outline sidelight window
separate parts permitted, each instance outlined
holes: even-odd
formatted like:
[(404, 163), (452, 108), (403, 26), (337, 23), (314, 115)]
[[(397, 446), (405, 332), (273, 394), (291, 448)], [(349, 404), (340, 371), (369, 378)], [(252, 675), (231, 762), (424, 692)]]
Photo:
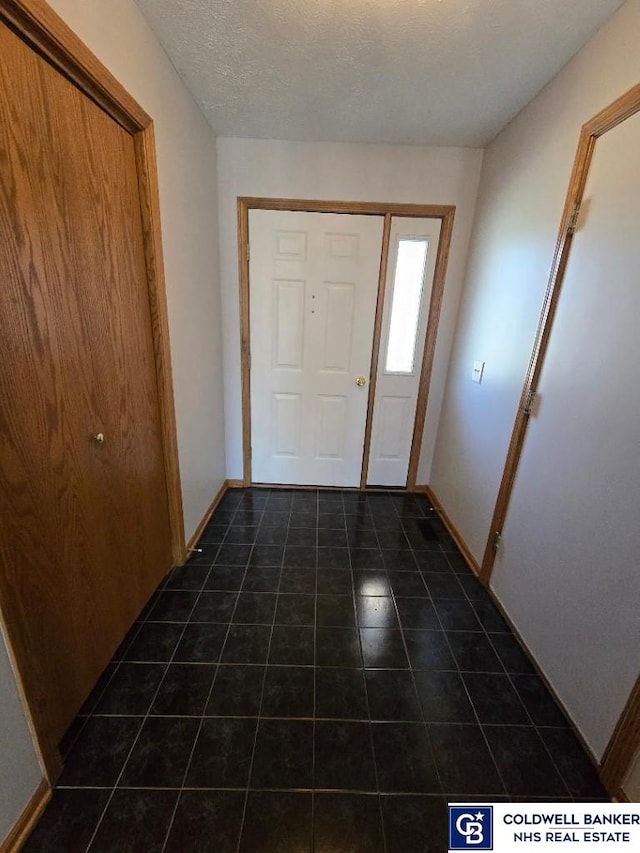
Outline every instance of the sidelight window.
[(418, 327), (423, 290), (428, 248), (428, 241), (424, 239), (402, 238), (398, 242), (392, 299), (391, 314), (385, 364), (385, 373), (398, 374), (413, 374), (414, 370)]

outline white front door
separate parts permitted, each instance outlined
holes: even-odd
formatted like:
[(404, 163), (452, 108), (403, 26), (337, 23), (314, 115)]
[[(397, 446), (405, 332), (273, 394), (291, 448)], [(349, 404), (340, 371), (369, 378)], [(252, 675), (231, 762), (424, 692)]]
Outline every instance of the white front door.
[[(252, 478), (253, 482), (354, 487), (360, 484), (383, 228), (382, 216), (253, 210), (249, 213)], [(361, 376), (366, 384), (355, 384)]]
[(379, 357), (375, 393), (367, 485), (392, 486), (406, 486), (427, 326), (441, 224), (440, 219), (418, 219), (394, 217), (392, 221)]

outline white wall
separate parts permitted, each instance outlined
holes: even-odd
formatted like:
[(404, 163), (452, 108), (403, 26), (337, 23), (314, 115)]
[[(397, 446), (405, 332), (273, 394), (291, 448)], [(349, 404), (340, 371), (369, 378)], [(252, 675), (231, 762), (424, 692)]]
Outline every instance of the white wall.
[[(431, 485), (477, 559), (482, 556), (544, 292), (580, 125), (640, 80), (640, 0), (629, 0), (529, 106), (499, 135), (486, 152), (468, 271), (432, 469)], [(532, 419), (491, 585), (597, 756), (601, 755), (640, 665), (627, 650), (639, 648), (637, 559), (631, 547), (639, 507), (631, 489), (632, 506), (620, 507), (615, 483), (621, 475), (619, 463), (599, 497), (572, 489), (561, 476), (566, 467), (562, 454), (571, 442), (533, 441), (550, 411), (543, 384), (539, 421)], [(591, 417), (605, 413), (609, 404), (602, 387), (594, 378), (582, 398), (569, 403), (577, 412), (589, 400), (583, 428), (589, 436), (598, 432)], [(473, 385), (467, 376), (472, 359), (487, 360), (483, 385)], [(570, 329), (579, 304), (563, 294), (564, 330)], [(566, 353), (550, 348), (549, 361), (561, 370)], [(584, 475), (599, 483), (591, 457), (583, 459)], [(567, 388), (578, 387), (579, 361), (573, 365)], [(555, 425), (560, 432), (571, 428), (566, 418)]]
[(193, 532), (225, 478), (224, 430), (217, 221), (216, 150), (214, 134), (179, 78), (166, 54), (132, 0), (50, 0), (50, 4), (153, 118), (156, 137), (163, 240), (180, 465), (187, 540)]
[(33, 745), (3, 638), (0, 635), (0, 711), (2, 721), (0, 725), (0, 845), (13, 826), (42, 779), (42, 772)]
[(475, 149), (418, 147), (329, 143), (301, 143), (280, 141), (218, 138), (218, 167), (221, 271), (224, 325), (226, 442), (227, 450), (227, 477), (242, 478), (242, 440), (236, 201), (238, 196), (284, 197), (288, 198), (454, 204), (457, 208), (418, 477), (418, 482), (427, 482), (459, 297), (482, 160), (482, 151)]
[(640, 316), (640, 244), (637, 237), (640, 220), (640, 112), (606, 134), (597, 144), (585, 191), (588, 206), (574, 240), (539, 388), (540, 402), (527, 434), (492, 583), (595, 755), (601, 756), (637, 678), (640, 667), (640, 573), (637, 566), (640, 549), (640, 463), (639, 444), (640, 388), (636, 379), (640, 350), (636, 319)]
[[(217, 231), (216, 148), (212, 132), (132, 0), (48, 0), (54, 8), (154, 119), (156, 136), (169, 319), (186, 536), (190, 537), (225, 477), (222, 359)], [(3, 720), (0, 726), (0, 839), (5, 835), (24, 807), (41, 779), (29, 731), (3, 647), (0, 641), (0, 704)]]
[[(599, 110), (640, 80), (640, 53), (637, 48), (640, 31), (640, 0), (629, 0), (600, 31), (488, 147), (485, 154), (467, 272), (435, 450), (430, 483), (477, 560), (482, 557), (548, 276), (565, 194), (581, 125)], [(474, 359), (487, 361), (482, 385), (471, 383), (471, 366)]]

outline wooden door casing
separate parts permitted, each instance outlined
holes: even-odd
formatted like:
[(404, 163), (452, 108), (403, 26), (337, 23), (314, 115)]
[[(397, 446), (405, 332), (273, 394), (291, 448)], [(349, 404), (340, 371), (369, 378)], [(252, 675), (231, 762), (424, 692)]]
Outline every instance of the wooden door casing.
[[(367, 469), (367, 485), (407, 486), (412, 443), (415, 431), (416, 413), (420, 388), (421, 369), (426, 345), (428, 318), (433, 293), (441, 223), (439, 219), (424, 219), (392, 217), (389, 238), (390, 265), (385, 265), (386, 282), (381, 294), (382, 302), (379, 338), (380, 359), (376, 359), (376, 368), (372, 373), (373, 395), (370, 402), (371, 435), (368, 443), (369, 457), (364, 461), (363, 470)], [(408, 373), (387, 373), (385, 364), (388, 348), (400, 243), (404, 240), (426, 241), (426, 254), (415, 341), (413, 370)]]
[[(406, 489), (413, 492), (417, 487), (418, 466), (425, 424), (431, 376), (434, 364), (437, 333), (442, 304), (456, 208), (448, 205), (259, 197), (238, 197), (237, 202), (238, 264), (239, 274), (241, 386), (243, 476), (242, 483), (247, 486), (254, 482), (251, 461), (251, 344), (249, 293), (249, 215), (251, 210), (267, 210), (361, 214), (384, 217), (383, 240), (373, 341), (369, 393), (369, 413), (372, 409), (373, 395), (372, 386), (378, 360), (390, 230), (392, 216), (427, 218), (436, 218), (442, 221), (420, 379), (420, 391), (417, 402)], [(372, 424), (368, 416), (365, 432), (364, 462), (359, 487), (365, 489), (367, 478), (367, 466)]]
[[(146, 271), (134, 138), (5, 27), (0, 24), (0, 120), (2, 171), (0, 190), (0, 250), (2, 254), (0, 392), (0, 463), (2, 520), (0, 590), (7, 629), (42, 748), (53, 748), (171, 560), (167, 495)], [(99, 431), (107, 437), (101, 448), (90, 437)]]

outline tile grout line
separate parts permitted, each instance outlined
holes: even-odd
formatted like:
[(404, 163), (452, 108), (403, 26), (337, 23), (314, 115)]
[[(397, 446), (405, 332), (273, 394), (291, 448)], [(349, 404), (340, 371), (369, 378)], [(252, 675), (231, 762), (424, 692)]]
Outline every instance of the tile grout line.
[[(150, 711), (158, 695), (169, 667), (173, 661), (186, 630), (189, 623), (188, 619), (184, 624), (183, 629), (175, 645), (170, 659), (165, 666), (165, 672), (147, 708), (147, 711), (143, 718), (133, 742), (121, 767), (120, 771), (108, 797), (103, 810), (86, 847), (86, 853), (89, 853), (90, 849), (94, 842), (105, 817), (107, 811), (118, 789), (118, 785), (122, 777), (135, 748), (145, 724), (150, 715)], [(189, 614), (189, 619), (196, 607), (202, 593), (202, 588), (196, 598)], [(207, 574), (207, 579), (213, 567), (213, 566), (213, 562)], [(221, 546), (217, 546), (216, 555), (217, 555)], [(179, 795), (176, 801), (176, 805)]]
[[(547, 744), (539, 731), (541, 727), (536, 724), (529, 710), (522, 699), (518, 690), (511, 677), (512, 674), (506, 670), (503, 662), (501, 661), (504, 668), (506, 676), (512, 689), (514, 690), (530, 721), (530, 725), (526, 728), (533, 727), (537, 734), (539, 739), (550, 759), (561, 781), (570, 797), (574, 800), (574, 797)], [(484, 631), (491, 647), (495, 649), (488, 632)], [(560, 727), (547, 727), (550, 728), (562, 728)]]
[[(405, 632), (393, 587), (389, 585), (390, 593), (397, 619), (403, 646), (406, 655), (415, 696), (419, 706), (425, 733), (431, 750), (431, 754), (440, 790), (440, 796), (445, 797), (441, 774), (432, 740), (431, 735), (417, 687), (417, 683), (413, 666), (408, 651), (408, 647), (406, 643)], [(430, 602), (433, 608), (433, 603), (430, 592), (424, 580), (420, 566), (416, 558), (414, 549), (411, 541), (404, 530), (404, 523), (399, 515), (401, 526), (409, 544), (409, 550), (417, 566)]]
[[(199, 725), (186, 763), (179, 791), (167, 828), (160, 853), (164, 853), (167, 844), (171, 833), (188, 774), (204, 722), (207, 708), (218, 676), (221, 658), (233, 623), (233, 617), (240, 601), (240, 595), (244, 582), (253, 550), (252, 545), (245, 567), (239, 590), (237, 591), (234, 605), (230, 615), (226, 632), (218, 653), (217, 662), (212, 662), (216, 667), (213, 679), (204, 703)], [(241, 504), (239, 501), (227, 527), (227, 531), (216, 553), (216, 558), (225, 542), (229, 530)], [(192, 615), (209, 578), (214, 569), (216, 559), (210, 568), (191, 615)], [(178, 650), (179, 640), (173, 655)]]
[[(475, 706), (464, 679), (464, 674), (460, 667), (456, 656), (449, 640), (448, 632), (444, 627), (430, 590), (428, 589), (430, 599), (437, 619), (453, 660), (456, 665), (458, 674), (472, 709), (486, 746), (488, 750), (504, 790), (504, 794), (511, 799), (510, 795), (490, 744), (484, 730), (484, 726), (480, 720)], [(464, 596), (463, 600), (469, 604), (482, 630), (473, 632), (482, 634), (490, 640), (484, 624), (480, 619), (473, 604), (473, 600), (469, 596), (462, 583), (460, 585)], [(448, 552), (443, 548), (441, 543), (438, 544), (456, 579), (459, 573), (456, 572), (448, 556)], [(506, 668), (500, 656), (496, 655), (500, 664), (506, 672)], [(495, 725), (505, 725), (503, 724), (492, 724)], [(491, 647), (493, 650), (493, 643)]]
[[(371, 713), (366, 676), (366, 666), (362, 641), (362, 636), (359, 624), (357, 608), (357, 593), (355, 585), (355, 578), (353, 574), (353, 567), (351, 557), (351, 548), (349, 545), (348, 552), (349, 563), (352, 575), (352, 583), (354, 592), (353, 599), (353, 606), (357, 638), (362, 666), (362, 677), (364, 685), (364, 692), (366, 705), (368, 716), (368, 726), (369, 740), (372, 757), (380, 822), (384, 853), (388, 851), (383, 813), (379, 778), (373, 733)], [(374, 532), (379, 546), (379, 541), (377, 535), (377, 530), (374, 525)]]
[[(239, 714), (150, 714), (150, 718), (177, 719), (199, 719), (203, 716), (207, 719), (258, 719), (256, 714), (243, 715)], [(567, 727), (555, 726), (539, 726), (529, 723), (510, 724), (498, 723), (482, 723), (485, 728), (500, 728), (506, 725), (514, 725), (519, 728), (530, 729), (548, 729), (554, 731), (570, 731)], [(368, 718), (348, 717), (326, 717), (320, 716), (315, 719), (321, 722), (367, 722)], [(312, 720), (313, 716), (289, 716), (275, 715), (263, 718), (270, 720), (287, 720), (308, 721)], [(144, 714), (97, 714), (93, 716), (107, 719), (120, 718), (144, 718)], [(366, 667), (366, 672), (399, 672), (398, 668), (376, 668)], [(377, 719), (373, 721), (379, 725), (384, 725), (399, 722), (412, 722), (410, 721)], [(112, 786), (71, 785), (56, 785), (57, 788), (110, 787)], [(300, 667), (296, 664), (284, 664), (276, 668), (303, 668), (310, 671), (310, 666)], [(256, 668), (265, 666), (261, 664), (250, 665), (246, 664), (220, 664), (220, 667), (233, 666), (252, 666)], [(319, 669), (345, 669), (359, 671), (357, 667), (323, 667)], [(445, 672), (458, 674), (458, 670), (418, 670), (426, 672)], [(432, 721), (430, 725), (448, 725), (452, 723), (439, 721)], [(459, 722), (453, 724), (461, 726), (475, 726), (475, 723), (467, 723)], [(214, 662), (195, 666), (217, 666)], [(492, 675), (497, 673), (480, 673)], [(177, 662), (181, 667), (183, 662)], [(351, 630), (341, 628), (337, 630)], [(408, 668), (400, 670), (405, 672)]]
[[(486, 637), (501, 663), (511, 686), (518, 696), (531, 722), (531, 726), (535, 729), (561, 780), (569, 796), (575, 801), (575, 797), (571, 791), (568, 784), (544, 738), (540, 735), (539, 728), (562, 728), (554, 726), (539, 726), (534, 720), (523, 700), (521, 699), (519, 690), (513, 680), (512, 675), (517, 674), (526, 675), (530, 673), (512, 673), (508, 670), (494, 644), (490, 633), (485, 627), (483, 623), (481, 622)], [(513, 638), (513, 633), (508, 630), (507, 635)], [(534, 670), (532, 674), (534, 677), (539, 678)], [(552, 701), (557, 706), (552, 696), (548, 694)], [(473, 601), (469, 599), (469, 600), (473, 607)]]
[(315, 770), (316, 748), (316, 693), (317, 671), (317, 616), (318, 594), (318, 553), (320, 502), (319, 492), (316, 490), (316, 550), (315, 589), (314, 612), (313, 643), (313, 712), (312, 735), (311, 800), (310, 851), (314, 853), (315, 849), (315, 778), (316, 774)]
[[(317, 790), (328, 793), (327, 789), (317, 788), (316, 783), (316, 734), (317, 712), (316, 706), (317, 698), (316, 689), (318, 665), (317, 660), (317, 642), (318, 622), (317, 618), (318, 596), (319, 547), (326, 547), (333, 548), (334, 546), (317, 546), (316, 553), (316, 585), (314, 639), (314, 707), (313, 732), (312, 792), (311, 852), (314, 853), (316, 846), (316, 822), (315, 815)], [(339, 503), (342, 507), (342, 514), (344, 518), (343, 530), (347, 546), (347, 554), (349, 553), (348, 542), (348, 530), (346, 524), (346, 515), (342, 490), (339, 491), (340, 497)], [(321, 495), (318, 489), (317, 496), (317, 519), (316, 526), (318, 543), (320, 538), (320, 530), (331, 530), (335, 528), (320, 528), (320, 515)], [(353, 602), (353, 576), (350, 559), (348, 571), (351, 583), (351, 597)], [(319, 718), (326, 721), (337, 722), (332, 718)], [(347, 788), (340, 793), (349, 793)], [(331, 794), (335, 792), (331, 788)]]
[[(134, 627), (137, 626), (135, 631), (122, 650), (122, 657), (118, 658), (111, 675), (98, 695), (89, 712), (85, 715), (80, 713), (82, 707), (72, 722), (79, 717), (84, 717), (84, 721), (68, 746), (65, 753), (62, 757), (64, 763), (81, 734), (90, 718), (94, 716), (103, 716), (95, 713), (95, 711), (120, 668), (122, 663), (130, 663), (133, 661), (126, 661), (125, 656), (127, 651), (131, 646), (147, 621), (147, 617), (141, 620), (139, 617), (148, 609), (150, 599), (157, 595), (159, 589), (163, 587), (175, 567), (173, 566), (166, 574), (158, 588), (151, 595), (149, 601), (146, 602), (132, 626), (127, 633), (128, 635)], [(114, 662), (112, 658), (103, 672)], [(116, 650), (117, 653), (123, 645), (127, 637)], [(149, 615), (156, 603), (155, 600), (153, 605), (149, 610)], [(60, 787), (56, 784), (54, 788)], [(140, 663), (150, 663), (146, 661)]]
[[(478, 726), (480, 730), (499, 778), (504, 790), (504, 793), (508, 795), (507, 789), (485, 733), (483, 729), (474, 704), (469, 693), (456, 657), (441, 619), (431, 592), (426, 581), (422, 578), (428, 593), (428, 598), (430, 602), (448, 648), (456, 667), (457, 672), (468, 699)], [(437, 762), (429, 728), (430, 723), (425, 720), (430, 742), (431, 743), (435, 762), (437, 768)], [(439, 543), (440, 549), (451, 568), (454, 575), (458, 576), (450, 562), (442, 545)], [(438, 774), (440, 779), (443, 792), (446, 799), (451, 795), (445, 792), (438, 768)], [(475, 609), (471, 606), (474, 614), (479, 624), (482, 624), (475, 613)], [(465, 596), (464, 600), (468, 600), (465, 589), (460, 585)], [(414, 547), (409, 539), (410, 547), (415, 556)], [(404, 627), (402, 630), (404, 640)]]
[[(162, 848), (163, 852), (167, 846), (182, 795), (185, 790), (236, 790), (245, 792), (244, 803), (238, 838), (238, 849), (240, 848), (245, 827), (248, 803), (250, 794), (255, 791), (308, 792), (311, 796), (311, 844), (313, 849), (315, 842), (315, 800), (317, 792), (315, 782), (315, 755), (316, 721), (326, 719), (333, 722), (355, 722), (352, 718), (341, 720), (331, 717), (326, 718), (317, 716), (317, 642), (319, 595), (318, 563), (322, 548), (332, 549), (338, 545), (320, 545), (320, 525), (321, 493), (315, 489), (316, 517), (315, 535), (316, 541), (314, 552), (316, 557), (313, 629), (313, 662), (311, 666), (296, 663), (294, 666), (312, 670), (314, 679), (313, 686), (312, 743), (312, 781), (311, 788), (256, 788), (251, 786), (251, 776), (253, 769), (261, 720), (308, 720), (308, 717), (262, 717), (266, 686), (270, 665), (274, 668), (292, 666), (292, 662), (281, 664), (273, 664), (269, 662), (274, 631), (277, 624), (276, 616), (279, 598), (293, 593), (283, 593), (281, 590), (288, 538), (295, 506), (295, 494), (289, 490), (291, 500), (275, 597), (275, 604), (267, 648), (267, 658), (264, 664), (242, 664), (253, 667), (264, 666), (260, 696), (260, 703), (256, 720), (247, 785), (240, 788), (194, 788), (184, 785), (192, 763), (195, 750), (205, 719), (246, 719), (246, 715), (207, 715), (206, 711), (215, 686), (218, 681), (224, 651), (232, 626), (237, 625), (233, 620), (238, 609), (251, 563), (251, 556), (257, 543), (257, 536), (265, 516), (265, 509), (269, 498), (260, 508), (260, 520), (257, 525), (243, 519), (242, 526), (254, 529), (253, 543), (231, 541), (227, 543), (235, 546), (250, 545), (239, 588), (235, 593), (235, 601), (220, 648), (215, 666), (215, 672), (201, 715), (167, 714), (150, 714), (152, 709), (174, 663), (178, 649), (190, 624), (226, 624), (217, 622), (190, 622), (204, 592), (221, 592), (206, 589), (207, 583), (215, 566), (214, 563), (201, 565), (207, 570), (204, 582), (197, 590), (179, 587), (168, 589), (167, 584), (171, 575), (170, 570), (151, 597), (156, 598), (144, 619), (135, 623), (138, 626), (122, 650), (122, 655), (116, 662), (112, 672), (92, 705), (90, 712), (82, 716), (86, 718), (66, 751), (68, 755), (90, 719), (94, 717), (132, 717), (140, 719), (139, 728), (114, 784), (106, 786), (56, 786), (56, 788), (71, 790), (92, 789), (110, 791), (86, 849), (90, 850), (105, 822), (105, 817), (116, 793), (120, 790), (149, 790), (149, 787), (142, 786), (118, 787), (139, 741), (143, 729), (149, 719), (158, 718), (176, 719), (174, 718), (199, 719), (200, 723), (187, 761), (184, 775), (180, 787), (164, 787), (151, 789), (178, 792)], [(564, 776), (556, 762), (550, 748), (542, 736), (544, 730), (565, 730), (564, 726), (549, 726), (536, 724), (514, 681), (517, 672), (510, 672), (492, 637), (503, 632), (492, 632), (486, 627), (484, 618), (480, 618), (477, 608), (484, 599), (473, 595), (470, 584), (462, 583), (461, 577), (464, 573), (455, 569), (452, 559), (458, 552), (446, 550), (446, 542), (438, 541), (436, 545), (437, 550), (430, 552), (428, 548), (423, 553), (442, 554), (449, 569), (447, 573), (435, 570), (433, 574), (455, 577), (462, 592), (461, 598), (434, 595), (426, 580), (426, 575), (430, 574), (429, 566), (417, 561), (414, 543), (406, 533), (405, 522), (431, 517), (425, 514), (405, 517), (401, 514), (402, 506), (394, 492), (384, 492), (385, 497), (392, 498), (392, 511), (399, 520), (403, 534), (407, 541), (407, 550), (412, 554), (417, 566), (416, 576), (420, 577), (426, 591), (426, 595), (398, 596), (389, 582), (389, 573), (393, 571), (399, 573), (403, 571), (402, 567), (396, 569), (392, 567), (388, 568), (384, 556), (386, 550), (393, 551), (398, 549), (391, 547), (393, 539), (391, 535), (385, 541), (389, 549), (381, 548), (380, 534), (386, 530), (383, 526), (379, 531), (375, 523), (377, 516), (370, 512), (368, 501), (365, 505), (372, 521), (371, 529), (377, 542), (377, 550), (382, 558), (381, 568), (389, 588), (387, 593), (390, 597), (397, 616), (403, 648), (408, 661), (414, 691), (419, 703), (422, 719), (431, 747), (435, 769), (441, 790), (441, 794), (424, 794), (424, 792), (389, 792), (396, 796), (448, 797), (444, 792), (440, 772), (431, 741), (430, 726), (437, 727), (440, 723), (427, 723), (417, 689), (414, 670), (408, 654), (407, 639), (411, 631), (424, 631), (428, 629), (405, 629), (400, 618), (397, 597), (415, 600), (428, 600), (434, 610), (439, 627), (438, 632), (443, 635), (456, 669), (440, 670), (432, 670), (436, 672), (456, 672), (463, 684), (465, 693), (473, 711), (475, 723), (458, 723), (459, 726), (476, 726), (480, 728), (485, 743), (504, 789), (503, 794), (496, 794), (492, 796), (504, 796), (504, 792), (511, 799), (485, 731), (495, 727), (502, 728), (511, 724), (505, 723), (482, 723), (475, 706), (465, 680), (465, 675), (506, 675), (511, 689), (515, 692), (529, 722), (512, 724), (516, 727), (526, 729), (534, 729), (565, 788), (570, 800), (579, 801), (584, 798), (574, 797)], [(484, 635), (499, 662), (501, 670), (485, 672), (466, 668), (463, 670), (453, 650), (450, 634), (459, 633), (456, 629), (446, 630), (436, 604), (439, 600), (454, 600), (464, 601), (470, 606), (478, 621), (480, 629), (475, 631), (459, 630), (471, 634)], [(145, 714), (101, 714), (95, 712), (117, 674), (121, 669), (123, 663), (135, 665), (143, 664), (164, 665), (164, 671)], [(384, 829), (384, 814), (382, 808), (382, 795), (379, 779), (367, 682), (364, 676), (366, 669), (363, 652), (363, 638), (357, 610), (358, 599), (354, 582), (354, 571), (351, 556), (351, 541), (348, 534), (351, 528), (347, 523), (350, 516), (357, 517), (356, 503), (347, 505), (344, 490), (339, 491), (342, 508), (342, 514), (347, 536), (347, 551), (352, 594), (352, 606), (355, 610), (355, 625), (360, 653), (360, 666), (356, 670), (361, 672), (364, 682), (368, 719), (359, 721), (368, 724), (376, 784), (375, 794), (370, 791), (357, 791), (349, 789), (325, 789), (334, 794), (357, 794), (377, 795), (383, 832), (383, 842), (386, 850), (387, 839)], [(172, 654), (168, 661), (126, 660), (127, 651), (132, 646), (145, 624), (183, 624), (182, 630), (177, 638)], [(158, 602), (158, 595), (164, 592), (197, 592), (193, 605), (185, 621), (160, 620), (159, 622), (149, 618)], [(225, 533), (220, 543), (206, 543), (214, 546), (217, 556), (233, 526), (238, 527), (243, 505), (243, 497), (229, 512), (229, 519), (225, 526)], [(258, 598), (262, 595), (274, 595), (264, 589), (246, 591)], [(372, 671), (397, 671), (397, 667), (371, 667)], [(265, 626), (265, 622), (255, 622), (237, 623), (238, 626)], [(205, 665), (205, 661), (186, 661), (181, 663), (194, 666)], [(341, 588), (340, 593), (326, 592), (326, 595), (341, 597), (345, 594)], [(328, 501), (324, 507), (325, 511), (329, 512), (333, 510), (332, 502)], [(503, 636), (513, 637), (512, 632), (506, 629)], [(380, 725), (400, 721), (380, 721)], [(327, 666), (327, 669), (338, 669), (343, 667)], [(328, 536), (321, 541), (327, 542), (331, 540)], [(232, 535), (232, 539), (238, 538), (238, 533)], [(325, 627), (338, 628), (338, 624)], [(325, 532), (330, 533), (333, 528), (328, 528)], [(463, 796), (455, 793), (448, 796)], [(142, 614), (148, 607), (148, 603), (143, 609)], [(240, 532), (239, 537), (243, 538), (244, 534)], [(290, 625), (288, 627), (306, 627)], [(272, 489), (268, 494), (274, 494)], [(196, 567), (202, 564), (194, 563)], [(423, 509), (422, 504), (417, 507)]]
[[(64, 755), (61, 754), (63, 765), (70, 752), (84, 730), (89, 720), (94, 716), (103, 716), (95, 714), (95, 710), (119, 669), (123, 661), (119, 659), (111, 675), (98, 695), (88, 714), (83, 715), (78, 712), (71, 724), (80, 717), (84, 718), (82, 724), (70, 743), (67, 748)], [(139, 623), (139, 626), (131, 640), (127, 645), (129, 647), (139, 632), (144, 623)], [(56, 783), (54, 789), (59, 787)], [(105, 668), (104, 672), (111, 662)]]
[[(120, 790), (133, 791), (174, 791), (178, 793), (185, 791), (190, 792), (222, 792), (247, 793), (247, 786), (223, 787), (174, 786), (155, 786), (151, 788), (144, 786), (131, 786)], [(249, 786), (249, 793), (269, 792), (274, 793), (302, 793), (311, 794), (314, 788), (277, 786), (258, 788)], [(317, 788), (319, 792), (324, 793), (342, 795), (356, 794), (377, 797), (379, 792), (368, 789), (352, 788)], [(380, 797), (405, 797), (438, 798), (442, 799), (445, 795), (441, 793), (427, 793), (419, 791), (403, 791), (399, 792), (381, 792)], [(62, 789), (68, 791), (109, 791), (109, 787), (92, 786), (76, 787), (69, 786)], [(504, 792), (491, 794), (483, 794), (479, 796), (494, 796), (506, 799)], [(451, 796), (470, 796), (463, 793), (455, 793)], [(593, 798), (584, 798), (579, 801), (592, 801)], [(411, 724), (422, 725), (420, 722), (416, 721)], [(544, 799), (539, 796), (532, 799)], [(570, 800), (569, 796), (561, 799)]]
[[(510, 798), (510, 795), (501, 772), (490, 745), (465, 681), (456, 656), (452, 647), (445, 629), (433, 599), (429, 593), (435, 613), (451, 655), (456, 666), (459, 677), (480, 731), (503, 788), (505, 795)], [(483, 623), (480, 620), (462, 585), (461, 586), (465, 597), (463, 600), (470, 604), (473, 613), (476, 619), (481, 626), (481, 633), (486, 634)], [(442, 553), (449, 564), (453, 573), (457, 575), (450, 561), (444, 548), (440, 545)]]
[[(468, 594), (466, 589), (461, 585), (467, 601), (468, 601), (482, 628), (484, 635), (502, 667), (510, 685), (514, 691), (527, 716), (531, 723), (550, 758), (569, 796), (573, 797), (564, 777), (560, 771), (546, 743), (538, 731), (538, 727), (521, 697), (519, 692), (502, 658), (495, 648), (489, 632), (484, 623), (479, 617), (474, 604), (474, 600)], [(497, 763), (495, 756), (484, 731), (484, 726), (480, 723), (481, 728), (494, 762), (497, 768)], [(475, 712), (475, 707), (467, 690), (462, 671), (459, 672), (470, 700)], [(510, 799), (512, 795), (510, 794), (505, 784), (505, 790)], [(504, 780), (498, 767), (499, 775), (504, 785)], [(504, 632), (513, 637), (512, 631)]]
[[(76, 718), (81, 717), (85, 720), (64, 754), (63, 761), (68, 756), (90, 718), (98, 717), (142, 716), (141, 715), (119, 714), (108, 714), (100, 713), (95, 710), (123, 664), (163, 666), (167, 669), (169, 664), (165, 662), (126, 659), (127, 650), (131, 647), (144, 626), (148, 623), (153, 624), (185, 624), (181, 623), (154, 622), (146, 617), (142, 620), (138, 619), (133, 623), (138, 627), (123, 649), (123, 657), (118, 658), (111, 675), (97, 697), (90, 712), (86, 714), (77, 713)], [(164, 584), (175, 567), (175, 565), (167, 574), (159, 589), (164, 592)], [(171, 591), (190, 592), (198, 592), (198, 590), (188, 589), (171, 590)], [(66, 788), (75, 786), (63, 786), (56, 784), (55, 788)], [(145, 611), (149, 603), (148, 601), (141, 611), (140, 615)], [(160, 682), (161, 686), (166, 674), (166, 670)], [(149, 609), (149, 616), (152, 611), (153, 607)], [(159, 591), (155, 590), (152, 597)], [(207, 577), (211, 569), (209, 566)], [(113, 664), (113, 660), (107, 666)]]
[[(283, 551), (279, 580), (271, 626), (264, 663), (264, 668), (258, 710), (258, 716), (256, 722), (250, 761), (248, 770), (243, 809), (239, 826), (238, 838), (236, 848), (237, 853), (240, 852), (245, 825), (247, 809), (251, 788), (251, 780), (258, 737), (262, 719), (261, 714), (268, 671), (268, 665), (278, 605), (286, 552), (286, 543), (291, 523), (291, 515), (293, 507), (293, 496), (292, 496)], [(270, 491), (265, 507), (275, 492)]]
[(504, 794), (510, 797), (507, 787), (490, 745), (474, 704), (459, 666), (455, 655), (446, 632), (443, 627), (439, 614), (434, 605), (434, 611), (443, 631), (444, 637), (450, 652), (457, 667), (457, 672), (477, 723), (479, 729), (504, 790)]

